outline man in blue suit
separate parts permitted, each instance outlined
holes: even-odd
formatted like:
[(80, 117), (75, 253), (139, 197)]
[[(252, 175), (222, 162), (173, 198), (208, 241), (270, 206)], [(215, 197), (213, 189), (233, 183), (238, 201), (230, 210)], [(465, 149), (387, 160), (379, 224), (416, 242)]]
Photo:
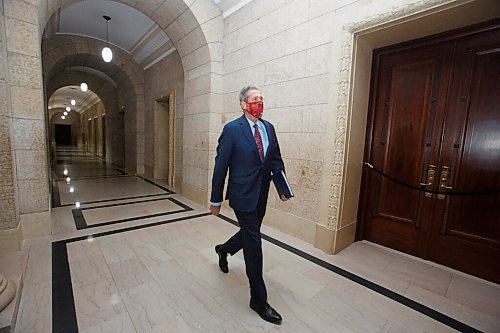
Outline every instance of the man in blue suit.
[[(226, 124), (219, 138), (212, 182), (211, 203), (210, 209), (213, 215), (219, 214), (226, 175), (229, 168), (229, 175), (226, 196), (229, 201), (229, 205), (233, 208), (241, 229), (226, 242), (214, 247), (219, 257), (219, 265), (224, 274), (228, 272), (227, 254), (233, 255), (243, 248), (246, 271), (250, 287), (250, 307), (255, 311), (265, 320), (279, 325), (282, 320), (281, 315), (267, 303), (267, 292), (263, 277), (263, 261), (260, 229), (266, 208), (271, 179), (271, 175), (285, 169), (282, 160), (274, 126), (267, 121), (261, 119), (263, 111), (263, 98), (259, 89), (254, 86), (246, 86), (240, 92), (240, 106), (244, 112), (243, 116)], [(281, 200), (289, 200), (283, 196)]]

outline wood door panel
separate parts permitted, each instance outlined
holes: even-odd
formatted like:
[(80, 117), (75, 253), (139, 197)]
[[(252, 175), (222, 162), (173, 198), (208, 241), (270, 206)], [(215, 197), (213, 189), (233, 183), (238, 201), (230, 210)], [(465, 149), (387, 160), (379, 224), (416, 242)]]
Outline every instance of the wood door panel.
[[(442, 89), (441, 81), (443, 76), (447, 77), (443, 70), (443, 63), (449, 61), (450, 47), (437, 46), (431, 50), (407, 51), (383, 54), (376, 60), (380, 79), (378, 86), (373, 117), (374, 128), (373, 133), (371, 162), (388, 174), (406, 183), (417, 185), (425, 180), (427, 165), (432, 153), (430, 147), (433, 140), (437, 115), (436, 111), (438, 102), (436, 97)], [(424, 194), (373, 174), (368, 175), (369, 191), (367, 202), (369, 215), (365, 231), (367, 237), (375, 242), (412, 254), (420, 254), (419, 244), (422, 237), (421, 222), (423, 217), (429, 214)]]
[[(432, 89), (436, 68), (437, 59), (415, 62), (408, 64), (395, 64), (391, 66), (389, 79), (390, 83), (385, 100), (389, 104), (384, 111), (384, 118), (388, 120), (380, 142), (384, 162), (380, 165), (387, 174), (394, 175), (399, 179), (410, 184), (418, 184), (424, 171), (425, 147), (425, 137), (421, 133), (426, 133), (431, 109)], [(377, 212), (380, 216), (402, 222), (419, 226), (419, 209), (421, 205), (421, 196), (419, 192), (394, 183), (384, 178), (380, 184), (379, 198)]]
[[(500, 190), (500, 19), (448, 34), (374, 51), (374, 67), (365, 159), (391, 176), (411, 185), (426, 183), (426, 169), (433, 164), (436, 169), (435, 181), (431, 189), (445, 191), (440, 186), (440, 172), (450, 170), (446, 185), (459, 192)], [(473, 196), (443, 196), (429, 195), (400, 185), (371, 171), (365, 171), (360, 201), (360, 231), (357, 236), (389, 247), (426, 258), (500, 284), (500, 194)]]
[[(500, 189), (500, 26), (491, 31), (475, 36), (468, 37), (456, 43), (455, 58), (452, 81), (462, 83), (450, 90), (450, 106), (444, 128), (443, 149), (441, 155), (442, 165), (451, 165), (451, 184), (454, 191), (488, 191)], [(500, 193), (487, 195), (473, 196), (449, 196), (446, 201), (437, 200), (432, 239), (431, 259), (475, 275), (500, 283), (500, 270), (496, 268), (500, 259)]]
[[(500, 189), (500, 48), (490, 48), (476, 51), (472, 56), (473, 70), (470, 81), (474, 83), (471, 87), (469, 106), (466, 119), (467, 126), (465, 132), (463, 150), (456, 176), (454, 186), (457, 191), (471, 191)], [(451, 231), (455, 230), (466, 234), (480, 236), (482, 241), (486, 238), (498, 244), (500, 240), (500, 214), (496, 213), (500, 208), (500, 194), (494, 195), (468, 196), (450, 198), (451, 203), (449, 207), (450, 222), (446, 229)]]

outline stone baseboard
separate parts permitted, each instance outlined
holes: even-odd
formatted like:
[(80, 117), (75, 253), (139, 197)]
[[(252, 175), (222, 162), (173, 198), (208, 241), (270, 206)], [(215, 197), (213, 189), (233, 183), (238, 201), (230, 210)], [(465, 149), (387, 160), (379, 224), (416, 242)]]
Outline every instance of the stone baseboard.
[(27, 214), (21, 214), (18, 228), (0, 231), (0, 255), (11, 252), (15, 252), (21, 250), (23, 240), (28, 239), (32, 239), (51, 234), (51, 229), (50, 212), (46, 212)]

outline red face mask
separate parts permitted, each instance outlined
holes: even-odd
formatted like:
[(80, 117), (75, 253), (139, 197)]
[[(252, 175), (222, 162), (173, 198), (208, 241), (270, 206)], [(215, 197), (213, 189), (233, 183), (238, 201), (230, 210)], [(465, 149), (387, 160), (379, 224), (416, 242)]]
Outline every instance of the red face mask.
[(263, 111), (264, 107), (263, 105), (263, 101), (257, 100), (258, 101), (246, 102), (245, 100), (245, 102), (247, 106), (247, 111), (253, 116), (258, 119), (260, 119), (262, 116)]

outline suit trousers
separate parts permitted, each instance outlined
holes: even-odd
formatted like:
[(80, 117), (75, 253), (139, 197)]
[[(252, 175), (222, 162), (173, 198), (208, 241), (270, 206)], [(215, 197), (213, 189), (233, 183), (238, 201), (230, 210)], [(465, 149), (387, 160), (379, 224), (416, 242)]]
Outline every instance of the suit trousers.
[(247, 277), (249, 281), (251, 298), (252, 302), (263, 303), (267, 301), (267, 292), (263, 277), (263, 262), (262, 245), (260, 229), (266, 209), (267, 201), (267, 193), (261, 193), (258, 205), (254, 211), (249, 212), (235, 211), (236, 216), (240, 227), (240, 230), (221, 246), (221, 251), (232, 255), (236, 254), (241, 248), (243, 250)]

